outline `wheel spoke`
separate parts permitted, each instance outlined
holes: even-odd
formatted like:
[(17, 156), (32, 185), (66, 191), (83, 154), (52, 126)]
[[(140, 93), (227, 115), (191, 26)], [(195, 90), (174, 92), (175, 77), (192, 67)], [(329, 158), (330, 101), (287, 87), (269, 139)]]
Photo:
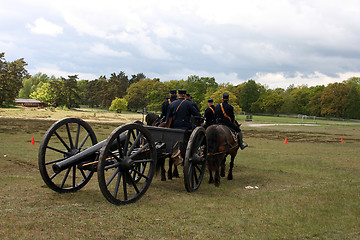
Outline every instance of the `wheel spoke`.
[(134, 188), (137, 194), (138, 192), (139, 194), (139, 189), (138, 189), (136, 184), (132, 178), (129, 174), (128, 172), (127, 174), (128, 176), (127, 177), (130, 181)]
[(127, 152), (127, 155), (129, 155), (133, 150), (138, 143), (140, 139), (142, 136), (141, 132), (136, 138), (134, 142), (133, 142), (131, 146)]
[(137, 163), (142, 163), (153, 162), (153, 159), (142, 159), (140, 160), (135, 160), (132, 162)]
[(68, 168), (62, 182), (60, 188), (63, 188), (68, 176), (71, 169), (72, 168)]
[[(122, 176), (121, 172), (119, 172), (117, 180), (115, 187), (114, 194), (115, 199), (117, 196), (118, 191), (120, 183), (121, 177)], [(124, 178), (123, 176), (123, 180), (124, 182)]]
[(127, 133), (126, 137), (123, 151), (123, 155), (126, 156), (128, 146), (129, 142), (130, 134), (130, 130), (128, 130)]
[(86, 175), (84, 171), (82, 170), (84, 169), (80, 169), (80, 171), (83, 177), (83, 179), (86, 179)]
[(76, 173), (76, 166), (73, 166), (73, 170), (72, 183), (72, 187), (75, 187)]
[(149, 143), (146, 144), (136, 152), (134, 154), (130, 155), (130, 157), (131, 159), (138, 155), (140, 153), (144, 150), (149, 147)]
[(125, 201), (128, 200), (127, 191), (127, 182), (126, 184), (127, 179), (125, 178), (127, 178), (125, 174), (123, 174), (123, 185), (124, 199)]
[(74, 147), (72, 139), (70, 130), (69, 125), (68, 123), (64, 124), (66, 125), (66, 128), (69, 140), (70, 146), (71, 149), (75, 148)]
[(68, 153), (58, 149), (48, 146), (45, 147), (47, 148), (57, 152), (61, 153), (65, 155), (68, 155)]
[(65, 142), (58, 134), (55, 130), (55, 133), (54, 133), (61, 142), (66, 148), (69, 152), (70, 150), (69, 146), (65, 143)]
[(149, 178), (147, 176), (135, 169), (130, 169), (135, 172), (139, 175), (147, 179), (148, 181)]
[(45, 165), (48, 165), (56, 163), (64, 160), (68, 158), (65, 157), (63, 158), (62, 158), (55, 160), (45, 163)]
[(55, 173), (50, 177), (50, 181), (51, 180), (59, 174), (60, 173)]
[(195, 178), (195, 183), (198, 184), (198, 178), (195, 167), (193, 166), (192, 165), (193, 173), (193, 174)]
[(75, 143), (75, 147), (77, 150), (78, 146), (80, 132), (80, 124), (78, 124), (76, 136)]
[(107, 187), (112, 181), (115, 177), (118, 172), (119, 174), (119, 168), (117, 168), (108, 180), (106, 184)]
[(81, 150), (89, 136), (90, 136), (89, 133), (84, 137), (84, 138), (81, 143), (78, 149)]

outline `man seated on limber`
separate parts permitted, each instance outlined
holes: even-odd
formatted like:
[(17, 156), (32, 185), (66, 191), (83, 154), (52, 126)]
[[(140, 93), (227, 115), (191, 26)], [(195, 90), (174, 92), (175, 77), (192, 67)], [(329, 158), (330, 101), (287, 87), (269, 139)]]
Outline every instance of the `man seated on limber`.
[(169, 105), (167, 114), (166, 118), (166, 122), (168, 127), (173, 128), (188, 130), (194, 129), (196, 126), (192, 123), (190, 119), (192, 115), (195, 116), (201, 116), (200, 112), (194, 107), (191, 101), (187, 101), (185, 98), (186, 94), (186, 90), (178, 90), (178, 99), (173, 102)]

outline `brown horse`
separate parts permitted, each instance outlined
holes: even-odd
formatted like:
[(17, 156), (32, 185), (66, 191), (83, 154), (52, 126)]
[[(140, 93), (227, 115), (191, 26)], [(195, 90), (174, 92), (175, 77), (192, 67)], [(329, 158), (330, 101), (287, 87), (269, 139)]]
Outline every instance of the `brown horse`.
[[(238, 150), (239, 146), (233, 135), (228, 127), (224, 125), (210, 125), (206, 130), (206, 134), (208, 142), (208, 149), (207, 162), (210, 176), (209, 183), (213, 183), (214, 181), (212, 173), (214, 170), (215, 174), (215, 186), (220, 186), (220, 176), (223, 177), (225, 176), (225, 164), (226, 158), (229, 154), (231, 156), (231, 160), (230, 165), (228, 176), (228, 181), (233, 179), (232, 171), (234, 164), (234, 160)], [(221, 166), (221, 173), (218, 171)]]
[[(169, 159), (169, 168), (167, 173), (167, 177), (170, 181), (173, 177), (178, 178), (179, 178), (179, 173), (177, 167), (174, 163), (172, 158), (170, 156)], [(152, 126), (157, 126), (160, 124), (161, 120), (159, 116), (159, 115), (152, 113), (148, 113), (145, 118), (146, 124)], [(161, 181), (166, 181), (166, 176), (165, 163), (166, 157), (160, 157), (157, 162), (156, 171), (158, 172), (160, 169), (161, 171)], [(172, 170), (172, 169), (174, 165), (174, 170)]]

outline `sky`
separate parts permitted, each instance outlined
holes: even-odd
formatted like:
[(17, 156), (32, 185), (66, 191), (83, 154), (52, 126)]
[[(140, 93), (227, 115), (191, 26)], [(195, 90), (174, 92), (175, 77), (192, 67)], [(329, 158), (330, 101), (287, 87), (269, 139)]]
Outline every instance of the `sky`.
[(5, 52), (5, 60), (12, 61), (23, 57), (28, 64), (26, 68), (30, 74), (43, 73), (57, 77), (77, 74), (80, 79), (93, 80), (104, 75), (108, 77), (113, 73), (125, 72), (128, 76), (142, 72), (149, 78), (158, 78), (162, 81), (186, 79), (191, 75), (203, 77), (214, 77), (217, 83), (229, 83), (236, 85), (251, 79), (270, 88), (287, 88), (292, 84), (313, 86), (345, 81), (352, 76), (360, 77), (360, 0), (253, 0), (249, 1), (237, 0), (129, 0), (0, 0), (0, 52)]

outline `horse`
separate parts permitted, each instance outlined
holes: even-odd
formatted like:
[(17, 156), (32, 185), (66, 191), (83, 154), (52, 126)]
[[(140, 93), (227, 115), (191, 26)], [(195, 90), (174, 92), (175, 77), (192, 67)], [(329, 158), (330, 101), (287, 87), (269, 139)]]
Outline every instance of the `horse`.
[[(161, 119), (160, 116), (154, 113), (148, 113), (145, 118), (145, 121), (147, 125), (153, 126), (157, 126), (161, 123)], [(170, 181), (173, 177), (178, 178), (179, 178), (179, 175), (177, 167), (174, 163), (173, 159), (170, 156), (169, 158), (169, 167), (167, 177)], [(159, 158), (157, 163), (156, 170), (157, 172), (161, 170), (161, 181), (166, 181), (166, 177), (165, 162), (166, 157), (162, 157), (160, 158)], [(172, 170), (173, 164), (174, 166), (174, 170)]]
[[(220, 176), (225, 178), (225, 164), (226, 158), (229, 154), (231, 157), (230, 167), (227, 178), (229, 180), (233, 179), (232, 171), (234, 164), (234, 160), (237, 154), (239, 146), (233, 135), (231, 131), (227, 126), (223, 125), (210, 125), (206, 130), (206, 134), (208, 142), (208, 148), (207, 163), (210, 176), (209, 180), (209, 184), (214, 182), (215, 186), (219, 187), (220, 183)], [(215, 173), (215, 182), (212, 174), (213, 170)], [(221, 172), (218, 171), (221, 166)]]
[(154, 113), (148, 113), (145, 118), (145, 123), (146, 121), (147, 125), (153, 126), (157, 126), (161, 119), (160, 120), (160, 116)]

